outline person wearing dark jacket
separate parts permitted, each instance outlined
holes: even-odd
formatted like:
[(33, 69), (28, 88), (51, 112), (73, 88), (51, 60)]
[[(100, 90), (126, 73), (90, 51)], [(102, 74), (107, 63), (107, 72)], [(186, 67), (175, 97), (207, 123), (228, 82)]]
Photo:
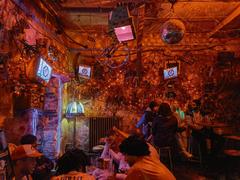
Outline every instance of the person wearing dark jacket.
[(156, 116), (155, 110), (155, 106), (156, 108), (157, 106), (156, 102), (152, 101), (149, 104), (148, 108), (145, 111), (141, 118), (138, 122), (136, 126), (138, 128), (142, 128), (142, 132), (144, 136), (145, 139), (149, 139), (147, 138), (152, 134), (151, 130), (152, 132), (152, 125), (153, 121)]
[(187, 159), (192, 158), (192, 154), (188, 153), (185, 149), (186, 148), (182, 147), (177, 137), (178, 127), (178, 123), (177, 119), (172, 112), (170, 107), (168, 103), (163, 103), (159, 105), (158, 116), (154, 119), (153, 124), (152, 130), (153, 140), (154, 145), (158, 147), (163, 147), (168, 146), (172, 147), (174, 151), (179, 153), (182, 157)]
[(153, 124), (152, 131), (153, 137), (153, 141), (155, 145), (159, 147), (168, 146), (173, 146), (175, 143), (176, 145), (176, 136), (175, 136), (177, 132), (178, 126), (177, 118), (174, 116), (169, 105), (166, 103), (161, 103), (158, 110), (158, 116), (154, 119)]
[[(46, 180), (50, 179), (51, 171), (53, 169), (54, 165), (52, 161), (46, 157), (44, 156), (42, 156), (36, 159), (36, 167), (34, 171), (32, 176), (33, 180)], [(37, 143), (37, 137), (31, 134), (26, 134), (28, 135), (25, 135), (21, 138), (20, 143), (23, 145), (30, 144), (35, 148), (37, 148), (38, 144)]]

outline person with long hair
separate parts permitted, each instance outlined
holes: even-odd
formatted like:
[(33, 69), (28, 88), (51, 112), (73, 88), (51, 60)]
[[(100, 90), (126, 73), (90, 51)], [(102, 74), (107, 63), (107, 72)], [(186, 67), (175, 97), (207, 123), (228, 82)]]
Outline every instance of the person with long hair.
[(170, 104), (165, 103), (161, 103), (158, 110), (158, 116), (154, 119), (152, 132), (153, 136), (153, 141), (155, 145), (159, 147), (168, 146), (172, 146), (172, 145), (176, 144), (176, 140), (175, 136), (178, 128), (178, 124), (177, 119), (173, 114), (169, 105)]
[(172, 147), (175, 152), (179, 153), (182, 157), (187, 159), (192, 158), (191, 154), (187, 152), (180, 142), (177, 136), (178, 130), (178, 123), (177, 119), (172, 112), (169, 104), (165, 103), (161, 103), (158, 110), (158, 116), (154, 119), (153, 126), (152, 135), (153, 133), (153, 142), (155, 146), (159, 147), (163, 147), (168, 146)]

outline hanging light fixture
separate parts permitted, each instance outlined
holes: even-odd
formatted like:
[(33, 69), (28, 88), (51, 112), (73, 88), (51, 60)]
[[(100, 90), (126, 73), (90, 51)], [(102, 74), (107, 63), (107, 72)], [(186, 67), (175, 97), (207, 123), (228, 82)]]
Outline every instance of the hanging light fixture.
[(84, 107), (82, 103), (76, 101), (72, 101), (74, 102), (70, 102), (67, 106), (66, 111), (66, 117), (72, 117), (82, 115), (84, 115)]
[(110, 32), (113, 31), (114, 31), (116, 37), (120, 43), (123, 42), (136, 39), (135, 38), (135, 29), (133, 23), (132, 17), (130, 16), (129, 11), (127, 6), (119, 5), (109, 14), (109, 26)]
[(72, 143), (73, 147), (76, 147), (76, 121), (78, 116), (84, 116), (84, 105), (83, 107), (82, 103), (76, 101), (72, 101), (74, 102), (69, 103), (66, 109), (66, 118), (73, 119), (73, 142), (72, 140), (73, 144)]

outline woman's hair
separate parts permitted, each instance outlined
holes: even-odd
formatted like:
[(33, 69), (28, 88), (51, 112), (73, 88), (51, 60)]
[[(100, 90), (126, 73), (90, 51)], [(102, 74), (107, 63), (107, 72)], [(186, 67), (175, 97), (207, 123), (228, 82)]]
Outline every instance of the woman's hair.
[(37, 142), (37, 137), (31, 134), (27, 134), (23, 136), (22, 137), (20, 141), (20, 142), (22, 145), (29, 144), (33, 144)]
[(149, 148), (148, 145), (144, 139), (138, 136), (134, 135), (132, 136), (130, 136), (123, 141), (119, 146), (120, 150), (121, 153), (126, 154), (132, 156), (146, 156), (150, 154)]
[(165, 103), (161, 103), (158, 110), (158, 114), (165, 117), (168, 116), (170, 116), (172, 113), (171, 109), (169, 104)]
[(85, 167), (88, 165), (90, 165), (88, 156), (81, 150), (76, 148), (68, 151), (60, 157), (57, 161), (57, 175), (67, 174), (68, 172), (73, 171), (79, 171), (82, 167), (83, 172), (87, 171), (86, 170)]

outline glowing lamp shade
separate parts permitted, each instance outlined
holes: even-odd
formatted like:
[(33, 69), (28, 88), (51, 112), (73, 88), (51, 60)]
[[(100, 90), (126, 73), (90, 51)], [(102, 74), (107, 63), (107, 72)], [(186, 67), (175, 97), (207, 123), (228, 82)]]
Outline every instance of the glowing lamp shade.
[(133, 33), (132, 26), (130, 25), (125, 25), (127, 26), (123, 26), (114, 28), (115, 33), (119, 42), (122, 42), (132, 40), (134, 39), (134, 35)]
[(74, 101), (74, 102), (69, 103), (66, 109), (66, 115), (68, 116), (83, 115), (84, 113), (84, 105), (83, 107), (82, 103)]

